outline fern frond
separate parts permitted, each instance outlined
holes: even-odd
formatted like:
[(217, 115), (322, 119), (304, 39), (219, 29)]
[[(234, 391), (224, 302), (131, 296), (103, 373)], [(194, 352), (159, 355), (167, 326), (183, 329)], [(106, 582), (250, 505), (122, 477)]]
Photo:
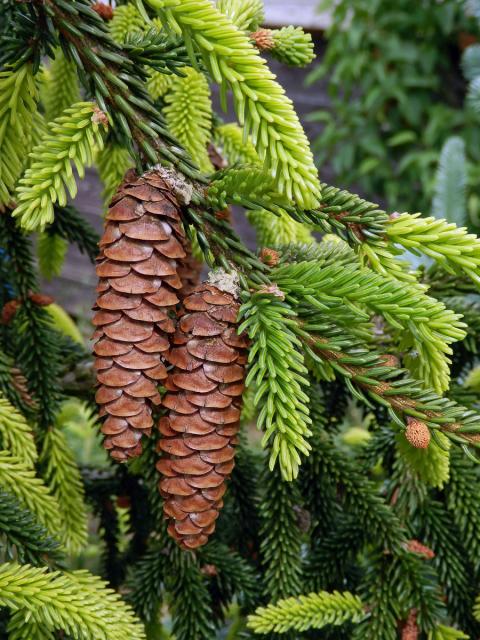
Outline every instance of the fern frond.
[(215, 81), (221, 85), (224, 96), (228, 86), (232, 89), (235, 108), (241, 124), (245, 126), (245, 132), (250, 135), (260, 158), (275, 177), (277, 189), (303, 208), (316, 206), (320, 192), (317, 173), (307, 139), (291, 103), (257, 51), (246, 36), (240, 32), (229, 19), (207, 0), (191, 0), (185, 3), (178, 0), (148, 0), (149, 5), (156, 9), (174, 30), (183, 34), (186, 45), (192, 49), (193, 41), (203, 54), (203, 61)]
[(258, 634), (264, 634), (272, 632), (279, 633), (284, 633), (292, 629), (301, 632), (311, 629), (321, 629), (328, 625), (339, 626), (347, 622), (358, 623), (367, 615), (359, 597), (347, 592), (341, 592), (336, 591), (332, 593), (322, 592), (281, 600), (274, 605), (270, 604), (266, 607), (261, 607), (252, 615), (248, 616), (248, 627)]
[(248, 355), (251, 366), (246, 383), (247, 388), (254, 381), (256, 386), (255, 405), (261, 407), (257, 422), (258, 428), (265, 431), (262, 441), (262, 446), (270, 448), (270, 469), (274, 467), (278, 458), (284, 479), (291, 480), (297, 476), (300, 462), (300, 452), (307, 456), (310, 449), (308, 438), (311, 434), (309, 427), (308, 398), (305, 391), (309, 384), (306, 374), (307, 372), (299, 348), (301, 344), (292, 329), (295, 325), (292, 310), (274, 295), (256, 293), (240, 309), (241, 331), (246, 331), (253, 342)]
[(480, 44), (475, 44), (466, 48), (463, 54), (462, 59), (462, 69), (465, 76), (468, 81), (472, 82), (475, 78), (480, 76)]
[(16, 182), (24, 167), (31, 143), (33, 126), (33, 120), (38, 98), (38, 92), (34, 79), (31, 66), (27, 64), (14, 71), (8, 70), (0, 72), (0, 205), (7, 204), (12, 200)]
[(40, 523), (55, 537), (61, 529), (58, 504), (43, 481), (35, 475), (35, 471), (18, 458), (13, 456), (7, 451), (0, 451), (0, 487), (16, 496), (20, 503), (32, 512)]
[(85, 166), (92, 163), (94, 149), (103, 147), (104, 116), (93, 103), (80, 102), (66, 110), (63, 115), (52, 123), (47, 134), (32, 152), (33, 162), (19, 182), (16, 193), (18, 204), (12, 215), (18, 219), (21, 226), (28, 231), (41, 230), (54, 219), (54, 204), (58, 202), (61, 207), (67, 204), (66, 186), (72, 198), (76, 196), (77, 187), (72, 167), (73, 163), (80, 177), (83, 178)]
[(33, 468), (38, 456), (32, 431), (24, 417), (8, 400), (0, 395), (0, 434), (1, 448), (8, 452), (28, 468)]
[(457, 226), (444, 220), (431, 217), (421, 217), (420, 213), (413, 214), (403, 213), (397, 217), (390, 219), (386, 226), (388, 240), (405, 248), (418, 255), (424, 254), (430, 257), (438, 263), (449, 273), (464, 273), (478, 285), (480, 285), (480, 240), (477, 236), (467, 233), (466, 229)]
[(437, 434), (440, 444), (432, 440), (426, 449), (420, 449), (411, 446), (403, 433), (397, 435), (397, 444), (399, 453), (403, 458), (406, 464), (415, 475), (423, 482), (431, 486), (441, 488), (448, 482), (450, 474), (450, 455), (449, 457), (450, 442), (447, 437), (440, 433)]
[(103, 581), (85, 571), (76, 571), (69, 573), (63, 573), (56, 571), (48, 573), (46, 569), (12, 563), (4, 563), (0, 568), (0, 604), (14, 612), (23, 612), (15, 616), (15, 623), (20, 626), (38, 624), (51, 631), (60, 630), (80, 640), (145, 640), (145, 635), (140, 624), (135, 618), (130, 608), (123, 603), (119, 595), (107, 587)]
[(68, 59), (60, 48), (55, 51), (55, 57), (51, 63), (48, 75), (42, 89), (42, 99), (45, 109), (45, 113), (47, 121), (51, 121), (59, 117), (65, 109), (80, 101), (80, 92), (76, 67), (75, 63)]
[(113, 19), (109, 23), (110, 34), (113, 40), (119, 44), (123, 43), (129, 34), (143, 31), (145, 27), (145, 22), (135, 4), (128, 2), (128, 3), (115, 7)]
[(52, 494), (58, 502), (62, 528), (61, 540), (69, 553), (77, 553), (85, 547), (87, 540), (87, 514), (84, 499), (84, 489), (79, 470), (72, 452), (65, 436), (58, 428), (52, 428), (47, 433), (44, 439), (40, 462), (43, 466), (43, 477)]
[(211, 138), (212, 110), (210, 91), (207, 80), (203, 74), (191, 68), (185, 68), (183, 77), (175, 77), (165, 98), (166, 105), (163, 111), (169, 130), (189, 152), (194, 160), (205, 173), (210, 173), (213, 169), (207, 153), (207, 145)]
[(122, 181), (126, 172), (133, 164), (133, 162), (128, 151), (124, 148), (112, 142), (107, 141), (104, 146), (96, 155), (96, 163), (101, 181), (102, 181), (104, 188), (102, 192), (102, 198), (105, 209), (107, 208), (113, 195)]
[(465, 143), (460, 137), (451, 137), (444, 143), (441, 153), (435, 181), (435, 192), (433, 201), (432, 212), (435, 218), (444, 218), (447, 222), (454, 223), (458, 226), (466, 225), (467, 211), (466, 192), (467, 174), (465, 150)]
[(39, 269), (42, 276), (49, 280), (61, 274), (66, 254), (68, 250), (68, 242), (59, 235), (43, 232), (38, 237), (37, 251), (39, 264)]
[(225, 14), (240, 30), (244, 31), (253, 30), (263, 23), (265, 18), (264, 13), (263, 0), (218, 0), (217, 4), (218, 10)]

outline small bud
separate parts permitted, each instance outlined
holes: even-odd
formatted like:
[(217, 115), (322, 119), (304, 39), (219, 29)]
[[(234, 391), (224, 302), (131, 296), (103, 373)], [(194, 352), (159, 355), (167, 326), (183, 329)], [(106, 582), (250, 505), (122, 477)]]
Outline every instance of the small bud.
[(256, 46), (260, 51), (269, 50), (275, 47), (275, 43), (272, 32), (270, 29), (261, 28), (256, 31), (251, 33), (250, 35), (251, 41), (252, 39)]
[(265, 247), (261, 249), (260, 256), (260, 260), (265, 264), (269, 266), (276, 266), (279, 262), (280, 257), (280, 253), (276, 250), (269, 248)]
[(35, 293), (31, 293), (30, 295), (29, 293), (29, 298), (32, 302), (38, 306), (47, 306), (53, 303), (55, 299), (51, 296), (45, 294)]
[(116, 504), (118, 508), (121, 508), (126, 509), (130, 508), (131, 504), (131, 500), (130, 496), (126, 495), (120, 495), (117, 497)]
[(389, 219), (392, 220), (398, 219), (401, 215), (399, 212), (393, 212), (389, 215)]
[(103, 20), (108, 21), (112, 20), (114, 15), (113, 8), (109, 5), (104, 4), (100, 2), (97, 2), (92, 5), (92, 9), (99, 14), (99, 15)]
[(103, 111), (96, 105), (94, 105), (93, 113), (91, 119), (93, 123), (97, 124), (101, 124), (107, 127), (109, 123), (107, 114)]
[(226, 207), (225, 209), (218, 211), (215, 212), (215, 217), (218, 221), (219, 220), (231, 221), (231, 211), (229, 207)]
[(428, 448), (431, 438), (430, 430), (425, 423), (417, 419), (409, 417), (407, 420), (407, 427), (405, 433), (406, 438), (411, 445), (415, 448), (424, 449)]
[(8, 325), (11, 321), (15, 315), (22, 303), (18, 300), (11, 300), (4, 305), (1, 316), (3, 324)]
[(407, 543), (406, 547), (409, 552), (414, 553), (421, 555), (426, 559), (434, 559), (435, 555), (434, 551), (422, 543), (415, 539), (410, 539)]

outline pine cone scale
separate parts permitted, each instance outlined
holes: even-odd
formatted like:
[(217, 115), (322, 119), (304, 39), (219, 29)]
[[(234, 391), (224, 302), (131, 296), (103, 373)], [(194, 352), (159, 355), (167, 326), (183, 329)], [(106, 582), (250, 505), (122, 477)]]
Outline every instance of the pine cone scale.
[(186, 256), (182, 246), (184, 239), (178, 206), (168, 193), (168, 185), (153, 171), (140, 178), (129, 172), (114, 198), (106, 217), (105, 231), (100, 242), (100, 255), (97, 261), (97, 274), (99, 278), (98, 295), (93, 322), (97, 328), (94, 334), (98, 388), (95, 399), (101, 406), (100, 415), (105, 418), (102, 427), (105, 447), (116, 460), (124, 461), (141, 453), (141, 435), (150, 433), (153, 424), (152, 407), (162, 402), (156, 385), (168, 377), (163, 361), (169, 348), (168, 334), (174, 332), (174, 325), (167, 312), (179, 302), (175, 292), (181, 284), (177, 274), (176, 259)]
[(168, 414), (160, 419), (159, 426), (162, 437), (158, 444), (158, 450), (162, 455), (156, 467), (163, 476), (158, 486), (165, 499), (164, 510), (169, 521), (168, 532), (183, 547), (193, 549), (206, 543), (209, 535), (213, 532), (226, 488), (226, 480), (233, 468), (239, 423), (246, 358), (244, 352), (247, 343), (245, 338), (232, 339), (236, 326), (239, 305), (231, 294), (225, 293), (210, 285), (199, 285), (183, 302), (185, 313), (180, 318), (167, 359), (174, 367), (167, 381), (167, 392), (162, 405), (168, 409)]

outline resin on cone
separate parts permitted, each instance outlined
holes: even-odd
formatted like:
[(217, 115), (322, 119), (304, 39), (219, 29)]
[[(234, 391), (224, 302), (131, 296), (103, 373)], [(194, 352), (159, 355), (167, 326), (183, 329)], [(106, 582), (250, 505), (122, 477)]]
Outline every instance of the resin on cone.
[(152, 407), (162, 402), (156, 385), (165, 382), (167, 374), (163, 359), (169, 348), (169, 335), (175, 331), (175, 325), (170, 316), (179, 300), (177, 293), (182, 284), (177, 272), (177, 261), (185, 258), (184, 233), (180, 218), (178, 202), (159, 171), (153, 170), (139, 177), (133, 171), (129, 171), (109, 207), (96, 268), (99, 281), (93, 322), (96, 326), (94, 351), (98, 385), (96, 399), (104, 419), (101, 430), (104, 435), (104, 446), (115, 460), (124, 461), (141, 453), (141, 435), (149, 435), (153, 424)]
[(164, 512), (169, 521), (168, 532), (183, 548), (194, 549), (206, 543), (215, 526), (226, 488), (226, 481), (233, 468), (244, 386), (247, 339), (237, 334), (237, 319), (239, 304), (231, 293), (225, 292), (212, 285), (202, 284), (189, 296), (185, 298), (168, 358), (173, 366), (166, 385), (167, 391), (162, 403), (168, 412), (159, 422), (161, 437), (158, 446), (161, 457), (156, 467), (163, 476), (159, 484), (160, 491), (165, 499)]

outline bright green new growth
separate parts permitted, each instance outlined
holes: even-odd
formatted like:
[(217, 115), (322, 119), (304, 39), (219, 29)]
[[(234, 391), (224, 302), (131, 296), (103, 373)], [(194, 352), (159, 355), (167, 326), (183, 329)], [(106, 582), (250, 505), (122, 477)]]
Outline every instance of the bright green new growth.
[(176, 77), (172, 80), (170, 89), (165, 97), (166, 106), (163, 111), (169, 130), (187, 150), (203, 172), (210, 173), (213, 168), (208, 156), (207, 145), (211, 138), (212, 116), (212, 107), (208, 83), (204, 75), (195, 69), (185, 68), (183, 72), (185, 77)]
[(57, 49), (55, 53), (55, 58), (51, 64), (42, 87), (42, 102), (45, 107), (45, 115), (48, 122), (59, 117), (65, 109), (80, 101), (80, 93), (76, 67), (75, 63), (66, 58), (61, 49)]
[(274, 605), (270, 604), (266, 607), (260, 607), (255, 614), (248, 616), (248, 627), (258, 634), (266, 634), (271, 632), (284, 633), (293, 629), (300, 632), (310, 629), (320, 629), (330, 625), (338, 626), (348, 622), (358, 623), (366, 616), (361, 599), (351, 593), (334, 591), (333, 593), (323, 592), (281, 600)]
[(417, 353), (408, 355), (405, 362), (414, 372), (417, 377), (440, 393), (449, 387), (450, 344), (465, 337), (464, 324), (459, 321), (460, 317), (436, 299), (426, 296), (422, 287), (412, 285), (408, 287), (392, 279), (367, 270), (359, 270), (356, 265), (346, 266), (334, 264), (319, 269), (318, 262), (305, 262), (282, 266), (275, 270), (273, 277), (283, 291), (293, 295), (295, 303), (307, 301), (323, 313), (332, 314), (333, 319), (346, 302), (358, 323), (368, 320), (364, 306), (384, 316), (390, 326), (400, 332), (400, 341), (402, 348), (408, 350), (415, 349)]
[(94, 150), (103, 148), (103, 133), (105, 129), (106, 116), (93, 103), (81, 102), (65, 110), (64, 114), (51, 124), (47, 133), (32, 153), (33, 162), (19, 181), (16, 192), (17, 206), (12, 215), (18, 219), (21, 226), (27, 231), (42, 230), (54, 220), (54, 204), (58, 202), (61, 207), (67, 205), (67, 189), (71, 197), (76, 197), (77, 187), (72, 165), (74, 165), (80, 177), (84, 178), (84, 168), (92, 163)]
[(52, 234), (47, 232), (44, 232), (39, 235), (37, 249), (40, 273), (48, 280), (61, 274), (66, 254), (69, 246), (68, 241), (56, 234)]
[(61, 535), (61, 540), (69, 553), (77, 553), (83, 549), (87, 542), (87, 513), (84, 498), (84, 490), (80, 472), (65, 436), (58, 428), (52, 428), (47, 433), (44, 440), (42, 453), (40, 457), (40, 462), (44, 468), (43, 476), (51, 494), (57, 499), (62, 524)]
[(294, 220), (285, 212), (281, 212), (276, 215), (265, 210), (247, 211), (247, 217), (250, 223), (255, 227), (258, 247), (273, 247), (280, 244), (297, 243), (312, 243), (314, 240), (306, 225), (299, 223)]
[(302, 67), (307, 65), (313, 61), (315, 57), (313, 44), (311, 34), (305, 32), (301, 27), (287, 26), (280, 29), (271, 31), (271, 36), (273, 40), (273, 46), (269, 51), (270, 54), (284, 64), (291, 66)]
[(436, 440), (432, 440), (426, 449), (421, 449), (413, 447), (407, 440), (403, 433), (397, 435), (396, 441), (399, 453), (403, 458), (406, 464), (411, 470), (420, 480), (428, 485), (441, 489), (448, 482), (450, 475), (450, 460), (449, 451), (451, 444), (450, 440), (442, 433), (437, 431), (436, 434), (439, 444), (437, 444)]
[(275, 292), (270, 293), (266, 291), (264, 295), (259, 293), (252, 296), (248, 302), (241, 307), (240, 317), (243, 321), (239, 330), (247, 332), (252, 342), (249, 352), (249, 361), (251, 365), (246, 383), (247, 388), (254, 381), (256, 386), (255, 404), (260, 410), (257, 421), (257, 427), (265, 431), (261, 444), (270, 448), (270, 466), (272, 470), (278, 458), (284, 479), (291, 480), (297, 477), (300, 464), (300, 452), (307, 456), (311, 448), (307, 439), (311, 434), (309, 427), (308, 397), (305, 391), (309, 384), (306, 371), (300, 351), (301, 343), (293, 331), (296, 324), (292, 310), (277, 297)]
[(31, 429), (23, 415), (6, 399), (0, 395), (0, 440), (2, 449), (9, 452), (28, 468), (33, 468), (38, 456), (33, 436)]
[(31, 143), (33, 124), (33, 115), (36, 111), (36, 105), (38, 98), (38, 93), (32, 72), (31, 66), (27, 64), (14, 71), (8, 70), (0, 71), (0, 146), (1, 150), (0, 159), (0, 205), (9, 203), (12, 199), (16, 182), (24, 167)]
[(17, 457), (13, 456), (7, 451), (0, 451), (0, 487), (16, 496), (20, 503), (30, 510), (41, 524), (55, 537), (61, 529), (58, 503), (50, 493), (43, 480), (37, 477), (32, 467)]
[(393, 216), (386, 225), (386, 232), (389, 241), (410, 250), (419, 255), (423, 253), (436, 261), (449, 273), (464, 273), (478, 285), (480, 284), (480, 240), (476, 235), (467, 233), (466, 229), (458, 227), (454, 224), (442, 219), (438, 220), (432, 217), (421, 217), (420, 213), (413, 214), (403, 213), (397, 217)]
[(124, 42), (126, 38), (129, 34), (144, 30), (145, 26), (145, 22), (140, 13), (134, 4), (128, 3), (119, 6), (115, 8), (113, 19), (109, 23), (110, 34), (115, 42), (120, 43)]
[(275, 178), (278, 189), (302, 208), (316, 207), (320, 193), (320, 186), (308, 141), (291, 102), (247, 37), (234, 26), (231, 21), (207, 0), (188, 0), (184, 3), (177, 0), (148, 0), (149, 4), (160, 12), (162, 18), (178, 33), (182, 33), (187, 47), (193, 52), (195, 45), (202, 52), (204, 63), (215, 81), (220, 84), (224, 104), (228, 87), (232, 90), (237, 115), (246, 135), (250, 134), (260, 158)]
[[(28, 628), (33, 623), (51, 632), (59, 630), (79, 640), (144, 640), (145, 636), (141, 626), (134, 616), (130, 607), (122, 602), (120, 596), (106, 586), (103, 581), (85, 571), (76, 571), (69, 573), (63, 573), (56, 571), (48, 573), (46, 568), (36, 568), (29, 565), (19, 565), (15, 563), (4, 563), (0, 568), (0, 605), (20, 614), (15, 616), (10, 628)], [(21, 636), (17, 630), (17, 638), (30, 636)]]
[(469, 640), (469, 636), (459, 630), (452, 627), (448, 627), (444, 625), (438, 625), (437, 628), (429, 632), (428, 640)]
[(214, 132), (214, 141), (223, 157), (227, 160), (230, 165), (241, 164), (261, 164), (254, 146), (249, 138), (245, 140), (242, 129), (235, 123), (229, 123), (217, 127)]
[(217, 5), (218, 10), (228, 16), (234, 25), (243, 31), (254, 30), (264, 22), (264, 9), (262, 0), (218, 0)]

